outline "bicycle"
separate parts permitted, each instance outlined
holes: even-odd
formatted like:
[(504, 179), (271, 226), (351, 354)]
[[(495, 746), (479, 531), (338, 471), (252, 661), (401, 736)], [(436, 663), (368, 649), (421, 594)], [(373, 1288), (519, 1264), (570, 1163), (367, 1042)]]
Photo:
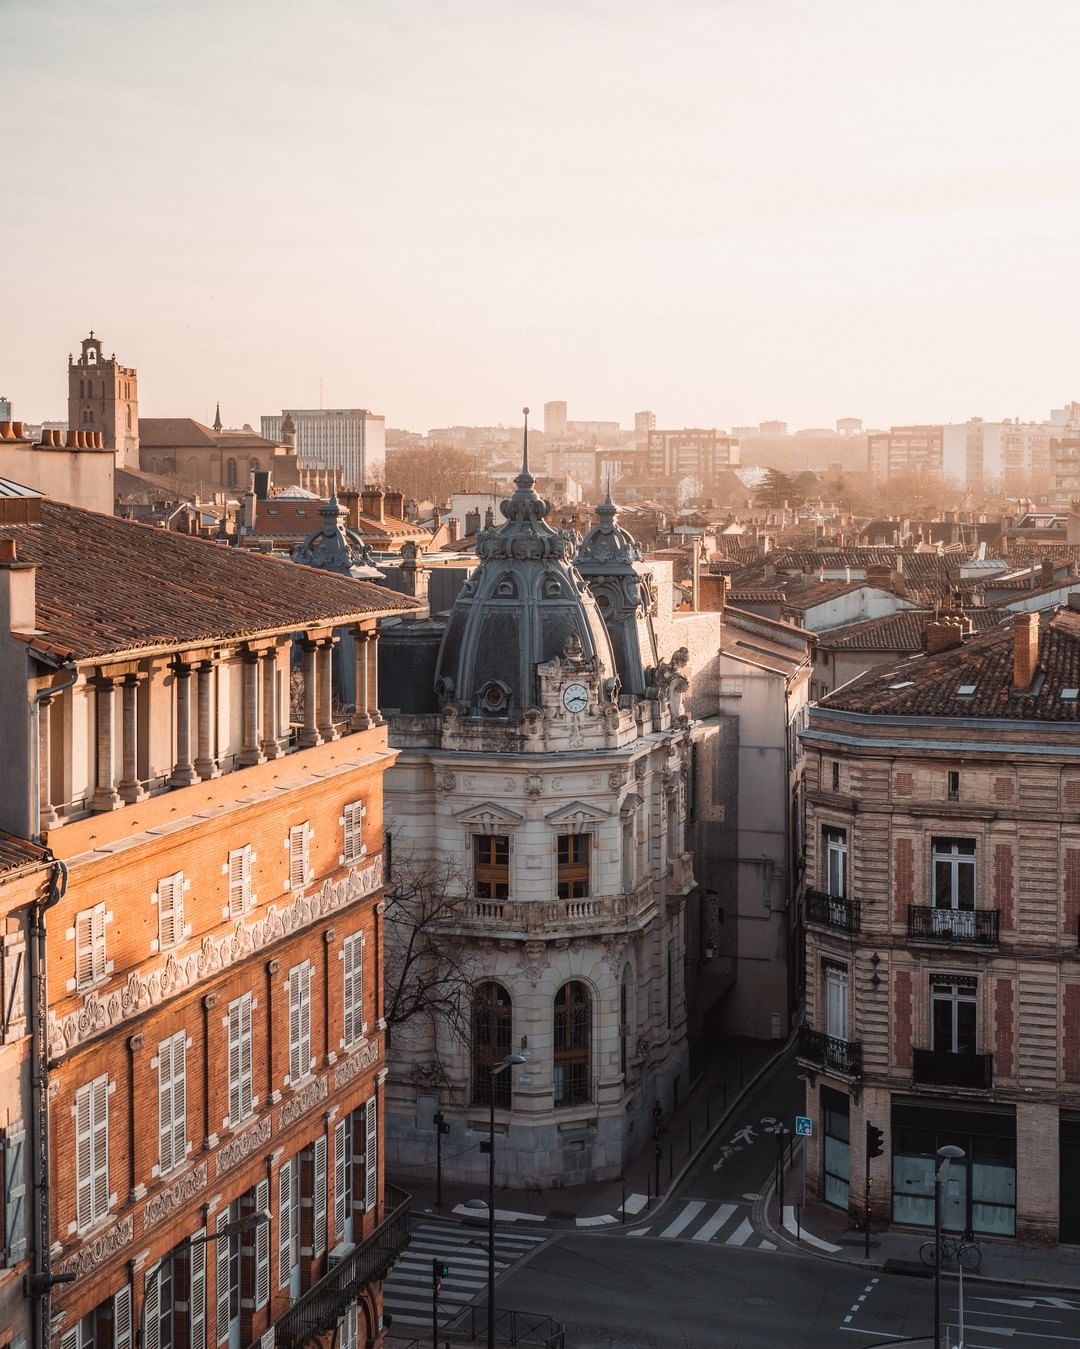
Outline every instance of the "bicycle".
[[(981, 1265), (982, 1253), (981, 1248), (970, 1233), (966, 1233), (962, 1236), (954, 1238), (942, 1236), (940, 1240), (940, 1257), (942, 1265), (954, 1261), (967, 1272), (977, 1272)], [(921, 1244), (920, 1255), (923, 1263), (933, 1268), (938, 1264), (939, 1244), (935, 1239)]]

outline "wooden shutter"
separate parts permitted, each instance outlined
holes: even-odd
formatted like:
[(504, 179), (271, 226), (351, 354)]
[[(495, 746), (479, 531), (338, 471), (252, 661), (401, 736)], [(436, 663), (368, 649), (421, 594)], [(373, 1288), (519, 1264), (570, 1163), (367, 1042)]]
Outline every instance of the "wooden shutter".
[(79, 1326), (77, 1324), (63, 1333), (60, 1340), (61, 1349), (79, 1349)]
[(79, 1230), (89, 1227), (92, 1220), (93, 1170), (91, 1096), (91, 1084), (77, 1090), (75, 1107), (76, 1127), (76, 1223)]
[(289, 1159), (282, 1162), (279, 1172), (279, 1241), (278, 1250), (279, 1268), (278, 1273), (279, 1287), (285, 1287), (289, 1284), (292, 1266), (292, 1235), (293, 1231), (291, 1170), (293, 1161)]
[[(259, 1309), (268, 1303), (270, 1295), (270, 1222), (257, 1224), (255, 1235), (255, 1308)], [(255, 1185), (255, 1207), (257, 1213), (268, 1213), (270, 1209), (270, 1190), (269, 1181), (263, 1179)]]
[(172, 1143), (174, 1164), (180, 1165), (186, 1158), (186, 1057), (187, 1038), (186, 1032), (182, 1031), (173, 1036), (172, 1062), (173, 1072), (172, 1114), (173, 1134)]
[(249, 844), (242, 848), (229, 853), (229, 911), (231, 917), (239, 917), (245, 913), (249, 905), (250, 893), (251, 849)]
[(94, 939), (94, 918), (95, 910), (88, 910), (78, 914), (76, 918), (76, 984), (79, 989), (91, 986), (95, 980)]
[(352, 862), (363, 856), (362, 825), (364, 814), (364, 808), (362, 802), (355, 802), (345, 806), (343, 814), (344, 826), (343, 853), (345, 862)]
[(229, 1004), (228, 1015), (228, 1076), (229, 1098), (228, 1111), (229, 1123), (234, 1126), (241, 1118), (241, 999)]
[(250, 1113), (252, 1106), (252, 1010), (250, 993), (229, 1005), (228, 1047), (229, 1095), (229, 1121), (233, 1127)]
[(300, 1076), (306, 1076), (313, 1068), (311, 1049), (311, 999), (313, 967), (310, 961), (301, 966), (300, 985)]
[(376, 1106), (376, 1099), (373, 1095), (366, 1103), (365, 1172), (365, 1195), (364, 1200), (365, 1210), (369, 1212), (374, 1211), (377, 1205), (378, 1191), (377, 1121)]
[(173, 1058), (174, 1036), (158, 1044), (159, 1105), (159, 1166), (162, 1173), (168, 1172), (176, 1163), (173, 1141)]
[(182, 871), (159, 881), (158, 890), (159, 932), (159, 945), (161, 949), (168, 949), (178, 944), (183, 938), (184, 929), (183, 902), (184, 876)]
[(303, 966), (293, 966), (289, 972), (289, 1072), (291, 1082), (296, 1083), (304, 1074), (305, 1069), (301, 1066), (300, 1049), (301, 1021), (301, 990)]
[(347, 1172), (346, 1135), (348, 1119), (337, 1122), (334, 1135), (334, 1164), (335, 1168), (334, 1187), (335, 1211), (335, 1236), (338, 1241), (343, 1239), (349, 1217), (347, 1191)]
[(25, 1029), (25, 990), (24, 967), (25, 943), (22, 933), (18, 932), (0, 937), (0, 1018), (0, 1038), (5, 1039), (23, 1035)]
[(109, 1210), (109, 1079), (107, 1075), (96, 1079), (91, 1085), (90, 1100), (93, 1119), (93, 1135), (91, 1139), (93, 1154), (94, 1182), (92, 1221), (104, 1217)]
[(346, 1045), (350, 1045), (360, 1038), (364, 1031), (363, 1010), (363, 970), (364, 936), (360, 933), (348, 938), (343, 945), (344, 983), (343, 1036)]
[(241, 999), (240, 1069), (241, 1073), (241, 1098), (242, 1118), (251, 1113), (253, 1101), (252, 1072), (253, 1049), (252, 1042), (252, 996), (248, 994)]
[(229, 1220), (229, 1210), (228, 1206), (218, 1214), (216, 1221), (216, 1230), (219, 1235), (216, 1244), (216, 1338), (218, 1342), (228, 1338), (229, 1331), (231, 1294), (230, 1283), (230, 1238), (220, 1235)]
[(4, 1233), (5, 1237), (5, 1264), (10, 1267), (18, 1263), (26, 1254), (26, 1166), (25, 1131), (22, 1124), (8, 1128), (3, 1139), (3, 1165), (5, 1213)]
[(124, 1283), (113, 1296), (112, 1303), (113, 1327), (113, 1342), (112, 1349), (131, 1349), (132, 1341), (132, 1292), (130, 1283)]
[(160, 1264), (148, 1269), (144, 1278), (144, 1298), (142, 1314), (143, 1335), (141, 1349), (159, 1349), (160, 1343)]
[(307, 879), (307, 823), (291, 826), (289, 833), (289, 881), (291, 889), (298, 889), (303, 887)]
[(326, 1249), (327, 1239), (327, 1142), (325, 1133), (316, 1137), (312, 1144), (313, 1158), (313, 1211), (312, 1252), (315, 1257), (321, 1256)]
[(206, 1259), (205, 1228), (194, 1233), (194, 1238), (188, 1249), (189, 1259), (189, 1339), (190, 1349), (205, 1349), (206, 1343)]

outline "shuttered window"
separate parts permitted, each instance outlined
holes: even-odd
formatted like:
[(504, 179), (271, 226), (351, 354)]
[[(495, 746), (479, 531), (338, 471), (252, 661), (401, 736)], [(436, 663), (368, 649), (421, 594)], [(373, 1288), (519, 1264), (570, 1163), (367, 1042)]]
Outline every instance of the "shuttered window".
[(148, 1268), (144, 1277), (144, 1298), (142, 1312), (142, 1349), (161, 1349), (161, 1266)]
[[(113, 1349), (132, 1349), (132, 1292), (130, 1282), (121, 1286), (112, 1298), (113, 1329)], [(196, 1349), (193, 1343), (192, 1349)]]
[(26, 1166), (25, 1129), (21, 1123), (10, 1127), (4, 1132), (2, 1140), (3, 1167), (4, 1229), (4, 1264), (10, 1268), (25, 1257), (27, 1248), (26, 1225)]
[(327, 1248), (327, 1140), (325, 1134), (317, 1137), (312, 1143), (313, 1171), (312, 1220), (312, 1253), (315, 1258), (321, 1256)]
[(298, 1192), (299, 1170), (299, 1157), (283, 1161), (278, 1175), (279, 1207), (278, 1280), (280, 1289), (288, 1287), (299, 1258), (299, 1197)]
[(206, 1231), (201, 1229), (195, 1233), (189, 1247), (189, 1333), (190, 1349), (206, 1349), (206, 1271), (207, 1249), (205, 1241)]
[(376, 1099), (373, 1095), (365, 1104), (366, 1116), (365, 1141), (365, 1193), (364, 1200), (365, 1210), (369, 1212), (374, 1211), (377, 1205), (378, 1193), (378, 1148)]
[(105, 924), (106, 906), (102, 903), (78, 914), (76, 918), (76, 983), (79, 990), (92, 987), (106, 977)]
[(228, 1010), (228, 1069), (229, 1091), (229, 1125), (234, 1126), (248, 1116), (253, 1109), (252, 1094), (252, 998), (250, 993), (230, 1003)]
[(311, 1052), (311, 1001), (312, 965), (308, 961), (290, 969), (288, 986), (289, 994), (289, 1068), (290, 1082), (294, 1085), (306, 1077), (313, 1067)]
[(366, 808), (358, 801), (345, 806), (343, 814), (343, 862), (348, 863), (361, 859), (365, 852), (362, 837), (362, 826)]
[(343, 1045), (347, 1047), (359, 1040), (366, 1030), (363, 1017), (363, 973), (364, 933), (358, 933), (343, 940), (341, 956), (344, 970), (343, 1025)]
[(335, 1214), (335, 1236), (338, 1241), (349, 1239), (351, 1230), (349, 1226), (352, 1208), (352, 1135), (351, 1116), (337, 1122), (334, 1137), (334, 1192)]
[(182, 871), (160, 880), (158, 886), (159, 949), (165, 950), (174, 947), (183, 940), (184, 930), (184, 906), (183, 902), (184, 878)]
[[(258, 1223), (255, 1232), (255, 1308), (259, 1309), (267, 1305), (270, 1295), (270, 1222)], [(268, 1180), (262, 1180), (255, 1185), (255, 1205), (257, 1213), (268, 1213), (270, 1209), (270, 1186)]]
[(13, 932), (0, 936), (0, 1042), (19, 1038), (26, 1033), (25, 941), (21, 932)]
[(77, 1226), (81, 1231), (107, 1216), (109, 1206), (108, 1151), (108, 1077), (106, 1073), (76, 1092), (76, 1162)]
[(239, 917), (247, 912), (251, 904), (251, 888), (252, 850), (249, 844), (230, 852), (228, 864), (229, 910), (230, 917)]
[(309, 826), (307, 822), (291, 827), (289, 833), (289, 884), (291, 889), (300, 889), (306, 884), (309, 876), (309, 861), (308, 844)]
[(230, 1217), (230, 1209), (227, 1205), (217, 1216), (216, 1227), (218, 1237), (215, 1243), (216, 1257), (216, 1337), (218, 1343), (228, 1338), (229, 1332), (232, 1297), (231, 1274), (231, 1250), (233, 1243), (231, 1238), (222, 1234)]
[(186, 1157), (186, 1032), (181, 1031), (158, 1045), (159, 1107), (159, 1163), (161, 1174), (166, 1173), (183, 1162)]

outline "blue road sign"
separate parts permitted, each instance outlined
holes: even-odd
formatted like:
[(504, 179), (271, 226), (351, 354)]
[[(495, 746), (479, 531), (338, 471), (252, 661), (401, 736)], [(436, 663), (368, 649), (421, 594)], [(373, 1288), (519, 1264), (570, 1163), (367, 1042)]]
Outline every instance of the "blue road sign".
[(813, 1122), (810, 1117), (802, 1116), (796, 1116), (795, 1121), (795, 1131), (797, 1136), (812, 1136), (813, 1132)]

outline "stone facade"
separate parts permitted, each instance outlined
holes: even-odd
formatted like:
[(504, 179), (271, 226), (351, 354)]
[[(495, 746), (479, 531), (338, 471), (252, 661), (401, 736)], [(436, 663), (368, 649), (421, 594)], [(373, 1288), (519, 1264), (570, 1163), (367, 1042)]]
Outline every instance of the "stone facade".
[(115, 450), (117, 467), (139, 469), (138, 377), (136, 369), (119, 365), (114, 354), (107, 359), (103, 353), (101, 340), (91, 331), (88, 338), (82, 340), (80, 358), (69, 357), (68, 380), (68, 427), (73, 432), (102, 432), (105, 448)]

